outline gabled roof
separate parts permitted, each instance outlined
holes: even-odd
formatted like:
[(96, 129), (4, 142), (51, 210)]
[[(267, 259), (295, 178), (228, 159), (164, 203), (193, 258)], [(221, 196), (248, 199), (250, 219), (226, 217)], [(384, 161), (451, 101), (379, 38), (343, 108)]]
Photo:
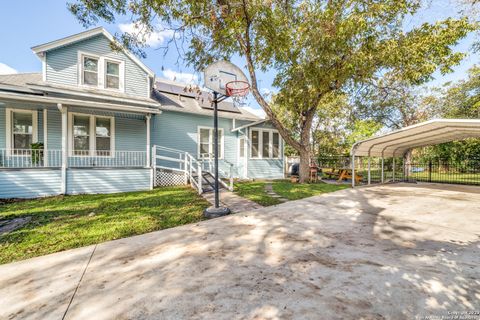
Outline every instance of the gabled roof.
[(410, 149), (414, 148), (434, 145), (467, 138), (480, 138), (480, 119), (436, 119), (410, 126), (382, 135), (354, 143), (351, 154), (358, 156), (389, 157), (397, 157), (401, 156)]
[(155, 73), (144, 64), (144, 63), (128, 50), (119, 44), (111, 34), (102, 27), (98, 27), (93, 29), (92, 29), (60, 39), (43, 44), (35, 46), (31, 48), (35, 54), (41, 56), (43, 52), (45, 52), (64, 46), (78, 42), (98, 35), (103, 35), (112, 42), (114, 42), (122, 47), (125, 54), (131, 59), (153, 78)]

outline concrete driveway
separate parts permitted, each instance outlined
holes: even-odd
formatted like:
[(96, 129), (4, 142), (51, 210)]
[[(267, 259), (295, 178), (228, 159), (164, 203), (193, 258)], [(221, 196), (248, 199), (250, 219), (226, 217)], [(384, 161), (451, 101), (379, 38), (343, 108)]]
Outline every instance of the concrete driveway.
[(347, 190), (199, 223), (0, 266), (0, 319), (300, 319), (427, 319), (423, 316), (447, 316), (453, 313), (472, 312), (472, 320), (480, 317), (480, 188), (399, 184)]

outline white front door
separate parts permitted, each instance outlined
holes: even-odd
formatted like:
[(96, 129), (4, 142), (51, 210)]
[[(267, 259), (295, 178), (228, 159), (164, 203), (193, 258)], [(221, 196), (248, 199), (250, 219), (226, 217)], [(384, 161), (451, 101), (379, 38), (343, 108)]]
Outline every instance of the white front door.
[(243, 136), (239, 138), (238, 162), (238, 173), (241, 178), (246, 178), (247, 174), (246, 170), (247, 170), (246, 164), (247, 150), (247, 145), (245, 136)]

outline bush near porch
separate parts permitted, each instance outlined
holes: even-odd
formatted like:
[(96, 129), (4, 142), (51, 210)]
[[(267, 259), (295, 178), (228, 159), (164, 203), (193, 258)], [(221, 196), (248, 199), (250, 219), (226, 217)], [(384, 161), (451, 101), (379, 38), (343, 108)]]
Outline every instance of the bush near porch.
[(321, 194), (341, 190), (349, 187), (349, 185), (339, 184), (328, 184), (323, 182), (299, 184), (297, 183), (292, 183), (288, 180), (275, 180), (271, 181), (242, 181), (235, 184), (235, 192), (241, 196), (249, 199), (261, 205), (266, 206), (276, 205), (282, 203), (276, 198), (269, 196), (265, 189), (266, 184), (271, 184), (274, 192), (286, 199), (291, 200), (296, 200)]
[(209, 206), (208, 202), (197, 194), (194, 190), (188, 187), (169, 187), (155, 189), (151, 191), (109, 194), (62, 196), (31, 200), (0, 205), (0, 221), (4, 222), (18, 218), (25, 218), (30, 219), (28, 223), (16, 230), (0, 235), (0, 264), (6, 263), (65, 250), (84, 246), (186, 224), (203, 220), (202, 211)]

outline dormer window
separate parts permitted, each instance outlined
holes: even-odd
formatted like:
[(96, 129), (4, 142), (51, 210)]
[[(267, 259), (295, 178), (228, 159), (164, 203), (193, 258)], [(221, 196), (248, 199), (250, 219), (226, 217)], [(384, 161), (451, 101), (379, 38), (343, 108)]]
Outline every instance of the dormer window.
[(106, 60), (106, 70), (105, 87), (111, 89), (120, 89), (120, 63), (115, 62)]
[(114, 90), (124, 92), (125, 63), (123, 60), (119, 60), (108, 57), (98, 56), (89, 53), (79, 52), (79, 84), (84, 86), (93, 87), (100, 89)]
[(98, 86), (98, 70), (99, 60), (95, 58), (86, 56), (83, 56), (83, 84), (85, 85)]

